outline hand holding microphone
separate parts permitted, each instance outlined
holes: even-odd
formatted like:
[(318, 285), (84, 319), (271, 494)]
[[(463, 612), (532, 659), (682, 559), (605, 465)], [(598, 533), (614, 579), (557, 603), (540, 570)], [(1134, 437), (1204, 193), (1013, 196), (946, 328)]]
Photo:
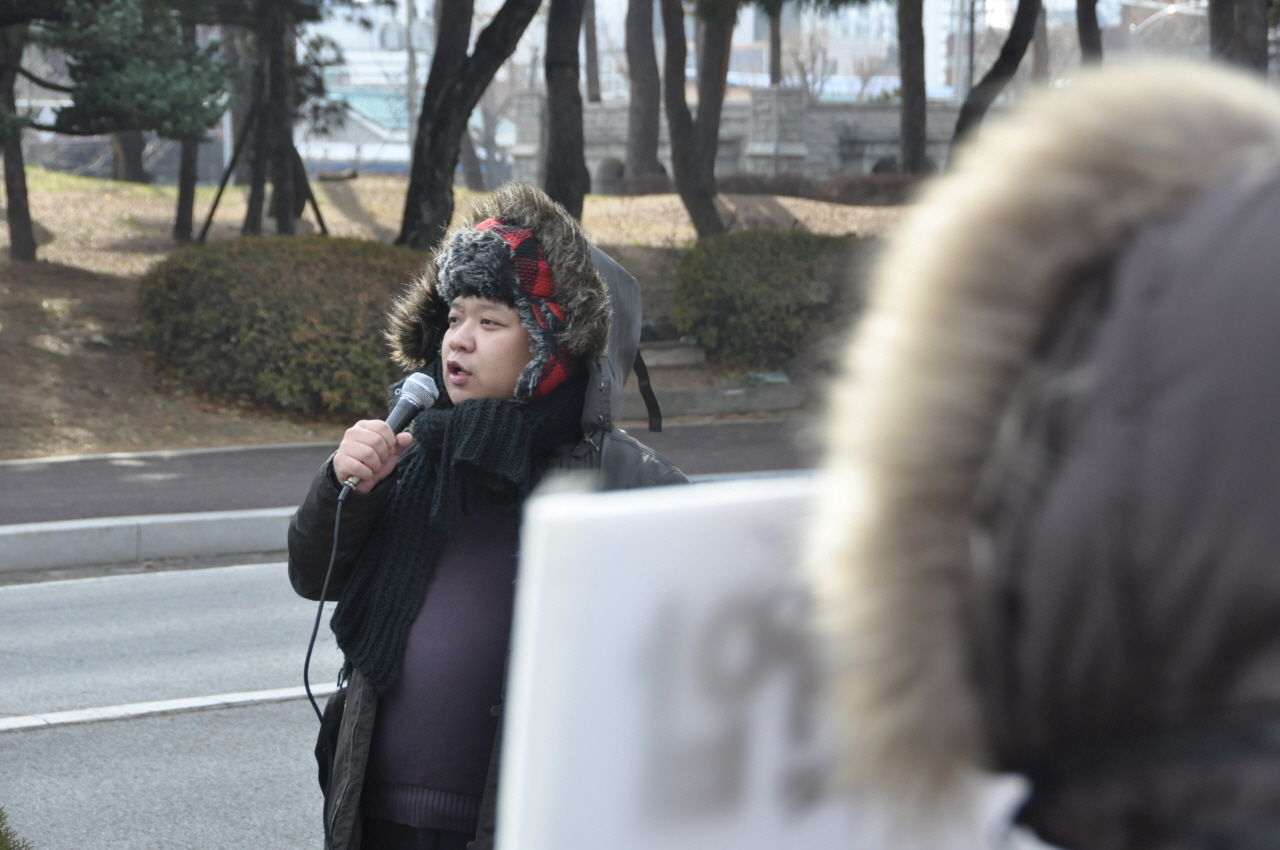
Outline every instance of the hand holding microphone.
[(422, 373), (413, 373), (400, 387), (399, 396), (386, 421), (372, 420), (361, 420), (346, 431), (333, 460), (334, 476), (344, 483), (342, 497), (352, 491), (366, 493), (392, 472), (399, 458), (412, 442), (412, 437), (404, 431), (418, 413), (434, 404), (439, 394), (436, 384), (430, 377)]

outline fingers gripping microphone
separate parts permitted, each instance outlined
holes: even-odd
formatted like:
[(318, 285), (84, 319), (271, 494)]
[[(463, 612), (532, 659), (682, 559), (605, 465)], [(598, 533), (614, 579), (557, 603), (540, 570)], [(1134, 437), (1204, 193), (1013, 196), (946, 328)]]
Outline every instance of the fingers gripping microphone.
[[(398, 390), (399, 397), (385, 421), (395, 435), (402, 432), (422, 410), (431, 407), (439, 396), (439, 390), (433, 379), (424, 373), (418, 372), (409, 376)], [(344, 482), (342, 498), (361, 483), (361, 478), (352, 476)]]

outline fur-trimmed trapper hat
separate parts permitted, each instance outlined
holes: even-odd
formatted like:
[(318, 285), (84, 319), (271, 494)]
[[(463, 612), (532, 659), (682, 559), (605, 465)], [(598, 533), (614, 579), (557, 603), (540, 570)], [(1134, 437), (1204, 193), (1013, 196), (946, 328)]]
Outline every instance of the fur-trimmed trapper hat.
[(420, 370), (438, 357), (452, 299), (469, 295), (504, 303), (516, 309), (530, 336), (532, 359), (518, 380), (515, 399), (525, 402), (546, 395), (571, 375), (582, 359), (603, 353), (608, 342), (610, 311), (606, 285), (592, 263), (590, 248), (579, 223), (541, 190), (527, 185), (510, 183), (476, 206), (460, 225), (451, 232), (407, 293), (392, 306), (387, 335), (397, 364), (409, 370)]

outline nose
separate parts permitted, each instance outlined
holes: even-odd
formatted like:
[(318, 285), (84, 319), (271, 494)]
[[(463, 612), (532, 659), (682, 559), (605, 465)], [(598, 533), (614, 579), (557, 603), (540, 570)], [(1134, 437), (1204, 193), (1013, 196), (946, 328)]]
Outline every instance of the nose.
[(464, 320), (450, 329), (447, 339), (448, 345), (451, 350), (462, 351), (470, 351), (474, 349), (475, 341), (475, 332), (474, 323), (470, 320)]

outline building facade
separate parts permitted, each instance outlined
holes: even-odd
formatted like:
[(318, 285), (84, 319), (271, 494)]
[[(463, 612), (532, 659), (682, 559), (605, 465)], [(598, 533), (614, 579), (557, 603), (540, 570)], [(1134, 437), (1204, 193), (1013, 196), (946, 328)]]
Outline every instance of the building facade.
[[(748, 98), (724, 103), (715, 174), (751, 173), (764, 175), (794, 173), (818, 181), (839, 173), (868, 173), (899, 155), (899, 106), (894, 103), (845, 103), (816, 100), (800, 89), (751, 89)], [(608, 192), (620, 164), (625, 161), (628, 115), (627, 102), (584, 103), (585, 160), (596, 192)], [(512, 179), (541, 185), (546, 133), (546, 99), (539, 92), (520, 92), (513, 106), (517, 140), (511, 151)], [(949, 103), (930, 103), (928, 113), (928, 156), (938, 166), (944, 165), (957, 114), (957, 106)], [(659, 158), (671, 174), (669, 137), (664, 117), (660, 123)]]

